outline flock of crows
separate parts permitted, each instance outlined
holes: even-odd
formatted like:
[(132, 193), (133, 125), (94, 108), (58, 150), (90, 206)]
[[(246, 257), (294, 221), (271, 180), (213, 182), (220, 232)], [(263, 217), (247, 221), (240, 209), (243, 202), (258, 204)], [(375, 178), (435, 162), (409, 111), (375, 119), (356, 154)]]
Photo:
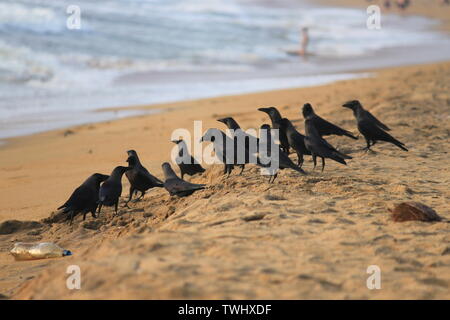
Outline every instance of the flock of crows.
[[(98, 173), (93, 174), (80, 186), (74, 191), (70, 197), (59, 209), (63, 210), (71, 224), (75, 215), (83, 214), (83, 221), (89, 212), (96, 219), (96, 213), (100, 214), (102, 206), (114, 206), (117, 215), (119, 200), (122, 193), (122, 177), (124, 173), (130, 182), (129, 198), (125, 204), (126, 208), (133, 197), (138, 191), (142, 193), (137, 200), (142, 199), (148, 190), (156, 187), (165, 188), (171, 196), (183, 197), (205, 188), (205, 184), (194, 184), (183, 180), (185, 174), (191, 176), (206, 171), (188, 152), (185, 140), (174, 140), (179, 150), (176, 161), (180, 170), (181, 178), (177, 176), (168, 162), (162, 163), (162, 168), (165, 178), (164, 182), (151, 174), (141, 163), (135, 150), (128, 151), (127, 166), (117, 166), (109, 176)], [(259, 128), (266, 131), (268, 140), (266, 153), (270, 156), (272, 146), (277, 146), (276, 168), (281, 169), (292, 169), (302, 174), (306, 174), (301, 167), (304, 161), (304, 155), (311, 155), (315, 169), (318, 157), (322, 159), (322, 171), (324, 170), (326, 157), (346, 166), (346, 160), (353, 158), (339, 151), (326, 141), (322, 136), (333, 135), (344, 136), (354, 139), (359, 139), (350, 132), (341, 128), (322, 118), (315, 113), (311, 105), (307, 102), (302, 110), (305, 121), (305, 135), (299, 133), (288, 118), (283, 118), (278, 110), (274, 107), (257, 109), (270, 117), (272, 124), (272, 128), (266, 123)], [(262, 167), (269, 167), (271, 163), (262, 163), (256, 155), (256, 160), (251, 159), (250, 145), (253, 139), (260, 147), (259, 139), (243, 131), (232, 117), (217, 119), (226, 125), (232, 134), (232, 138), (218, 129), (208, 129), (199, 142), (212, 142), (215, 155), (224, 166), (224, 174), (229, 175), (235, 166), (241, 166), (241, 175), (246, 164), (254, 163)], [(364, 137), (367, 143), (366, 152), (379, 141), (383, 141), (391, 143), (403, 150), (408, 151), (404, 144), (387, 133), (391, 129), (362, 107), (359, 101), (355, 100), (346, 103), (342, 106), (352, 110), (357, 121), (358, 130)], [(231, 158), (226, 152), (228, 143), (237, 150), (238, 144), (243, 142), (246, 144), (242, 148), (246, 153), (243, 161), (237, 161), (237, 152), (233, 152)], [(274, 143), (271, 129), (278, 129), (278, 135), (279, 144)], [(299, 163), (295, 164), (289, 157), (292, 149), (297, 155)], [(270, 174), (269, 183), (276, 179), (278, 170), (273, 170)], [(223, 139), (216, 139), (218, 133), (222, 135)], [(244, 135), (244, 139), (238, 139), (238, 135)]]

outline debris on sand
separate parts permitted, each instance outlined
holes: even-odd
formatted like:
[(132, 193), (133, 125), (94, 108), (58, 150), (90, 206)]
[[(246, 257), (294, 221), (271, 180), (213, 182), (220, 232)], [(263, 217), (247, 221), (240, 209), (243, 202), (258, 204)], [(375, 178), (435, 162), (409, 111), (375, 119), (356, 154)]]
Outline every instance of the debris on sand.
[(395, 222), (414, 221), (414, 220), (427, 222), (436, 221), (441, 221), (441, 217), (431, 208), (421, 203), (417, 202), (404, 202), (395, 206), (394, 209), (388, 209), (392, 213), (391, 217)]

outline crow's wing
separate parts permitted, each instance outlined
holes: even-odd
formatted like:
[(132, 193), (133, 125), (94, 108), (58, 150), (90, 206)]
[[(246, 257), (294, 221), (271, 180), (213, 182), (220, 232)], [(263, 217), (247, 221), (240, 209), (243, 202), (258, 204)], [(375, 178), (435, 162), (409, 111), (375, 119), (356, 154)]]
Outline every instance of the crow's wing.
[(138, 172), (139, 177), (143, 177), (142, 178), (147, 180), (154, 185), (163, 184), (163, 182), (159, 179), (151, 174), (150, 173), (145, 167), (141, 166), (139, 171)]
[(191, 156), (191, 163), (192, 169), (193, 167), (196, 171), (200, 171), (202, 172), (206, 170), (198, 163), (198, 162), (195, 158)]
[(342, 153), (325, 140), (326, 139), (321, 138), (321, 143), (322, 143), (324, 147), (328, 148), (329, 151), (336, 154), (341, 157), (345, 159), (352, 159), (352, 157)]
[(86, 186), (82, 185), (76, 188), (65, 204), (59, 207), (58, 209), (65, 208), (65, 211), (72, 210), (81, 210), (87, 208), (91, 203), (96, 201), (95, 190)]
[(360, 131), (363, 135), (371, 140), (385, 141), (404, 146), (404, 144), (396, 139), (369, 120), (363, 120), (358, 123), (358, 127)]
[(289, 144), (297, 151), (298, 151), (303, 154), (310, 154), (309, 150), (306, 149), (305, 142), (304, 143), (305, 136), (300, 133), (296, 130), (294, 129), (293, 133), (286, 135), (288, 136)]
[(168, 190), (171, 195), (175, 195), (186, 191), (204, 189), (205, 185), (203, 184), (193, 184), (178, 178), (171, 178), (173, 179), (169, 179), (164, 183), (164, 187)]
[(390, 128), (386, 125), (380, 121), (368, 111), (366, 111), (367, 118), (371, 121), (376, 125), (384, 130), (389, 131), (390, 131)]
[(344, 135), (350, 137), (354, 139), (357, 139), (352, 133), (337, 126), (320, 117), (316, 115), (313, 119), (314, 123), (314, 125), (321, 136), (332, 135), (336, 135), (340, 136)]
[(120, 184), (118, 185), (114, 183), (111, 183), (111, 181), (105, 181), (100, 188), (99, 193), (99, 200), (103, 202), (107, 202), (115, 200), (120, 197), (121, 193), (121, 186)]

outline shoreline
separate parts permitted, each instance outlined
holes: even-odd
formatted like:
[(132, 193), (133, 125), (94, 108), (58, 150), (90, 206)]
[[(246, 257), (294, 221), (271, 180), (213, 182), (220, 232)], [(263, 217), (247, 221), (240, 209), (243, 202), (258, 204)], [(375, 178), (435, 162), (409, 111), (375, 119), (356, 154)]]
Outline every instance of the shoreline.
[[(279, 64), (266, 72), (256, 71), (241, 73), (237, 79), (232, 71), (228, 77), (223, 78), (223, 74), (212, 71), (205, 72), (200, 76), (193, 72), (178, 72), (158, 74), (158, 72), (140, 72), (124, 74), (114, 80), (115, 85), (121, 83), (126, 88), (133, 90), (133, 86), (148, 84), (160, 85), (159, 80), (161, 76), (169, 83), (181, 78), (187, 77), (187, 82), (191, 83), (197, 81), (204, 76), (213, 83), (223, 84), (238, 80), (254, 82), (252, 89), (247, 89), (236, 92), (232, 89), (230, 93), (226, 93), (227, 89), (222, 89), (221, 93), (190, 97), (177, 98), (173, 101), (151, 102), (115, 106), (113, 102), (108, 105), (73, 113), (80, 118), (94, 117), (94, 120), (81, 120), (76, 122), (69, 120), (57, 120), (63, 116), (60, 112), (50, 113), (55, 119), (48, 121), (48, 128), (39, 128), (37, 124), (32, 128), (20, 129), (20, 123), (17, 129), (11, 128), (10, 131), (16, 131), (16, 135), (0, 138), (0, 147), (9, 143), (10, 139), (27, 136), (48, 131), (65, 129), (69, 130), (73, 127), (85, 124), (93, 124), (141, 115), (133, 113), (145, 110), (156, 109), (149, 107), (172, 103), (237, 95), (294, 88), (309, 87), (308, 78), (312, 76), (319, 76), (323, 78), (322, 83), (316, 83), (312, 85), (324, 84), (333, 81), (333, 77), (340, 75), (357, 75), (367, 70), (374, 71), (392, 67), (440, 62), (447, 60), (446, 49), (450, 50), (450, 38), (446, 38), (425, 48), (418, 46), (401, 46), (375, 50), (371, 53), (353, 58), (325, 57), (311, 57), (312, 60), (316, 59), (314, 66), (307, 66), (292, 62)], [(322, 6), (328, 4), (338, 7), (363, 7), (359, 1), (345, 1), (337, 3), (325, 0), (320, 2)], [(277, 78), (287, 83), (291, 79), (299, 81), (297, 85), (288, 84), (276, 87), (272, 84)], [(440, 21), (436, 20), (440, 26), (448, 32), (450, 28), (445, 27)], [(409, 16), (416, 13), (408, 11), (402, 14)], [(392, 10), (388, 12), (398, 14), (398, 11)], [(409, 55), (410, 51), (415, 51), (415, 55)], [(36, 122), (27, 118), (26, 121)], [(431, 15), (430, 18), (438, 19)], [(326, 80), (328, 76), (332, 80)]]

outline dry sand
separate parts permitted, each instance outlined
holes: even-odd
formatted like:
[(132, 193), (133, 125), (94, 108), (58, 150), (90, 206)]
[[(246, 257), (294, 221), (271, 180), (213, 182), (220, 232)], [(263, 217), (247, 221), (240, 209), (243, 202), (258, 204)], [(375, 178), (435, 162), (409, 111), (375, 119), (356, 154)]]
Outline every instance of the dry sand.
[[(284, 170), (274, 185), (269, 185), (256, 167), (250, 166), (241, 177), (235, 172), (228, 180), (221, 176), (222, 166), (210, 166), (204, 174), (190, 180), (209, 184), (208, 188), (185, 199), (173, 199), (162, 189), (150, 191), (143, 202), (132, 203), (132, 210), (121, 209), (119, 217), (113, 218), (111, 208), (95, 221), (89, 215), (84, 223), (78, 216), (72, 227), (60, 223), (34, 225), (15, 223), (0, 226), (0, 247), (0, 295), (15, 299), (143, 298), (194, 299), (212, 298), (285, 299), (364, 299), (449, 298), (450, 272), (449, 151), (450, 139), (450, 63), (396, 68), (377, 72), (372, 78), (344, 81), (319, 87), (279, 91), (185, 102), (151, 107), (166, 109), (164, 113), (72, 128), (69, 135), (60, 130), (10, 140), (6, 146), (0, 147), (0, 220), (37, 220), (48, 217), (88, 175), (94, 172), (109, 173), (115, 165), (125, 165), (126, 150), (136, 149), (150, 171), (161, 177), (160, 163), (168, 160), (173, 145), (168, 141), (174, 128), (192, 128), (193, 120), (202, 120), (204, 128), (224, 126), (215, 119), (231, 115), (245, 128), (258, 127), (269, 119), (257, 107), (275, 105), (303, 131), (300, 107), (309, 100), (320, 114), (357, 134), (352, 112), (339, 106), (348, 99), (358, 99), (372, 112), (393, 129), (392, 134), (405, 143), (411, 152), (406, 153), (393, 146), (381, 143), (374, 147), (375, 153), (363, 153), (364, 141), (335, 137), (328, 140), (354, 157), (347, 167), (328, 161), (325, 172), (313, 171), (310, 156), (303, 167), (310, 175), (303, 176)], [(8, 252), (15, 241), (54, 241), (75, 253), (71, 258), (16, 263)], [(396, 223), (390, 220), (388, 208), (404, 200), (420, 201), (435, 209), (445, 221), (434, 223), (412, 222)], [(66, 286), (66, 267), (73, 264), (80, 265), (82, 274), (82, 290), (68, 290)], [(368, 290), (366, 269), (369, 265), (379, 265), (382, 273), (382, 290)], [(129, 185), (124, 177), (124, 191)]]

